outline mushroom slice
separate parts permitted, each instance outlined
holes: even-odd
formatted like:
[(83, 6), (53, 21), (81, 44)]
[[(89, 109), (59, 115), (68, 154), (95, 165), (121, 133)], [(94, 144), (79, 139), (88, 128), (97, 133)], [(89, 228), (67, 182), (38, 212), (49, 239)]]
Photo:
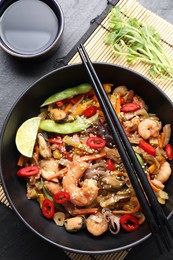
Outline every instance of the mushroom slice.
[(75, 217), (66, 219), (64, 223), (66, 230), (70, 232), (75, 232), (79, 230), (84, 226), (85, 222), (85, 217), (83, 216), (77, 216)]

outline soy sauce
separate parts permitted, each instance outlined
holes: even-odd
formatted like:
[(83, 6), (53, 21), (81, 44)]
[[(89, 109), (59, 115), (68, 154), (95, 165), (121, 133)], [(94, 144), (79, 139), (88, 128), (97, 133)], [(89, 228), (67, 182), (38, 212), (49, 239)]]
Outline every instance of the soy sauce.
[(5, 44), (10, 48), (15, 51), (19, 53), (27, 54), (31, 54), (38, 53), (49, 47), (54, 41), (58, 33), (59, 26), (57, 17), (52, 9), (48, 5), (41, 1), (35, 0), (21, 0), (16, 2), (15, 2), (6, 9), (1, 18), (0, 23), (0, 31), (1, 37)]

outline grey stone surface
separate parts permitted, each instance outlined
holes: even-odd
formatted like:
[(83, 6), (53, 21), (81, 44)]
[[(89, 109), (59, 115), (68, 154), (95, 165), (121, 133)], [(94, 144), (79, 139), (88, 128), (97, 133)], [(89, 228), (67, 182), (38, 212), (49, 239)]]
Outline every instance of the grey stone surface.
[(166, 20), (171, 23), (173, 23), (173, 1), (171, 0), (165, 0), (161, 1), (157, 0), (139, 0), (139, 1), (143, 6), (160, 16)]
[[(105, 8), (107, 4), (107, 0), (57, 0), (61, 6), (64, 13), (65, 21), (65, 25), (64, 32), (60, 48), (57, 51), (52, 57), (44, 61), (32, 64), (16, 60), (8, 55), (2, 50), (0, 48), (0, 132), (1, 132), (4, 121), (7, 115), (12, 107), (23, 92), (34, 82), (42, 76), (47, 73), (53, 70), (57, 67), (57, 59), (65, 56), (79, 40), (87, 30), (90, 25), (90, 21), (101, 13)], [(138, 0), (141, 4), (147, 8), (160, 16), (168, 21), (168, 22), (173, 23), (173, 0)], [(146, 258), (147, 260), (150, 258)]]

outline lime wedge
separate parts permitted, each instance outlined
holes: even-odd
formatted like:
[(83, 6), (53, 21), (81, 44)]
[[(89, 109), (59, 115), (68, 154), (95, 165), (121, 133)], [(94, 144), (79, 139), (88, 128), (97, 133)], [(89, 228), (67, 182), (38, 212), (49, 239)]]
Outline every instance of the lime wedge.
[(32, 157), (34, 147), (38, 131), (41, 118), (39, 117), (34, 117), (27, 120), (19, 127), (17, 131), (15, 140), (18, 151), (23, 155), (27, 157)]

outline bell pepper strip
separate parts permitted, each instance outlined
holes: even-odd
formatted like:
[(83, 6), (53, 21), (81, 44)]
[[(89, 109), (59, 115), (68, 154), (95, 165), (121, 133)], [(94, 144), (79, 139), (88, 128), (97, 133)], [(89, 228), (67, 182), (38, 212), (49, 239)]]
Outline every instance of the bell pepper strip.
[(65, 104), (64, 100), (62, 101), (57, 101), (56, 104), (59, 108), (60, 107), (64, 105)]
[(70, 194), (68, 192), (64, 191), (61, 191), (57, 192), (55, 195), (54, 193), (53, 199), (56, 203), (61, 204), (62, 204), (70, 200)]
[(94, 122), (95, 122), (98, 117), (98, 114), (95, 114), (94, 116), (87, 119), (83, 117), (77, 117), (74, 121), (70, 122), (62, 123), (55, 123), (55, 121), (49, 119), (43, 120), (40, 121), (40, 126), (39, 124), (40, 129), (44, 131), (56, 133), (61, 134), (69, 134), (78, 132), (82, 131), (86, 129)]
[(50, 200), (47, 198), (45, 198), (42, 203), (42, 213), (44, 216), (45, 217), (48, 219), (52, 219), (54, 216), (55, 210), (54, 203)]
[(156, 164), (154, 162), (153, 164), (149, 166), (148, 171), (150, 174), (154, 173), (154, 172), (156, 169)]
[(99, 137), (89, 137), (86, 142), (86, 143), (91, 149), (95, 149), (104, 148), (106, 144), (106, 141), (103, 139)]
[(96, 114), (97, 110), (97, 107), (95, 106), (90, 106), (84, 110), (82, 114), (83, 115), (87, 118), (91, 117)]
[(109, 158), (106, 160), (106, 169), (110, 171), (114, 171), (115, 169), (115, 165), (113, 161)]
[(56, 144), (62, 144), (63, 142), (61, 137), (56, 137), (54, 138), (55, 137), (51, 138), (48, 139), (49, 143)]
[(165, 147), (166, 154), (168, 159), (171, 160), (173, 159), (173, 149), (171, 145), (169, 144), (168, 143)]
[(121, 108), (121, 111), (126, 113), (131, 112), (133, 112), (140, 109), (141, 107), (139, 104), (135, 103), (126, 103), (128, 104), (124, 104)]
[(64, 151), (64, 155), (66, 156), (66, 159), (72, 162), (73, 161), (73, 157), (71, 156), (70, 152), (66, 151)]
[(21, 155), (20, 156), (18, 160), (17, 165), (18, 166), (22, 167), (24, 165), (26, 158), (25, 156)]
[(41, 106), (41, 107), (58, 102), (59, 101), (61, 101), (68, 98), (71, 98), (79, 94), (84, 94), (90, 91), (92, 87), (91, 88), (91, 84), (87, 84), (86, 82), (86, 84), (82, 84), (75, 87), (66, 89), (60, 92), (54, 94), (44, 101), (44, 102)]
[(17, 171), (17, 175), (23, 177), (30, 177), (38, 174), (40, 170), (41, 169), (37, 166), (27, 166), (25, 167), (24, 167), (20, 169)]
[(153, 156), (156, 156), (156, 149), (151, 145), (143, 140), (140, 140), (139, 143), (139, 147), (145, 151), (147, 153)]
[(123, 215), (120, 219), (120, 224), (123, 229), (128, 232), (131, 232), (137, 230), (139, 227), (139, 223), (137, 219), (137, 218), (130, 214), (127, 214)]
[(107, 154), (104, 152), (100, 152), (102, 153), (87, 155), (82, 157), (81, 156), (79, 160), (81, 161), (85, 161), (96, 160), (105, 156)]
[(57, 101), (56, 104), (59, 108), (60, 107), (66, 104), (71, 106), (75, 104), (81, 100), (84, 96), (85, 95), (81, 94), (76, 96), (75, 96), (72, 98), (67, 98), (60, 101)]
[(51, 180), (55, 178), (62, 178), (67, 172), (69, 168), (67, 165), (66, 167), (65, 167), (57, 172), (52, 174), (47, 177), (47, 180)]
[(70, 102), (74, 105), (80, 101), (84, 96), (83, 94), (79, 94), (79, 95), (72, 97), (74, 98), (69, 99), (69, 103)]
[(65, 106), (64, 111), (67, 115), (68, 114), (70, 110), (73, 105), (70, 103), (69, 103)]
[(153, 191), (158, 192), (161, 190), (157, 187), (155, 186), (157, 185), (153, 185), (155, 184), (151, 182), (150, 174), (145, 175), (147, 176), (147, 179), (150, 184), (152, 189), (153, 189)]
[(78, 104), (73, 106), (70, 111), (72, 112), (69, 114), (69, 117), (75, 118), (76, 117), (83, 114), (83, 110), (84, 112), (93, 102), (93, 100), (87, 100), (87, 101), (82, 103), (78, 103)]
[(165, 139), (165, 134), (163, 131), (160, 135), (158, 140), (159, 148), (163, 148)]
[(118, 117), (119, 117), (121, 109), (121, 102), (120, 97), (121, 96), (117, 95), (116, 102), (115, 111)]
[(98, 212), (99, 208), (82, 208), (80, 209), (74, 209), (72, 212), (73, 216), (80, 215), (92, 214), (96, 214)]

